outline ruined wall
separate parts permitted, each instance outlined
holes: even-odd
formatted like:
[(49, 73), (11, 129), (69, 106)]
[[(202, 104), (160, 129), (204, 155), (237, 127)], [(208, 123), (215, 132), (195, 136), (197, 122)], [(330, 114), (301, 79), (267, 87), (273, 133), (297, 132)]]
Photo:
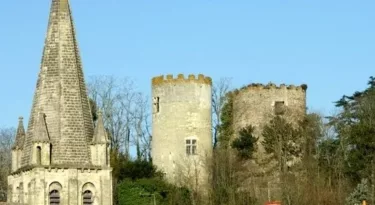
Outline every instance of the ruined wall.
[(258, 144), (259, 154), (263, 155), (264, 149), (261, 144), (262, 139), (261, 134), (263, 126), (269, 122), (275, 115), (275, 111), (277, 102), (283, 102), (285, 111), (283, 115), (290, 123), (296, 123), (306, 115), (306, 92), (307, 86), (305, 85), (298, 86), (290, 85), (288, 86), (283, 84), (279, 86), (272, 84), (265, 85), (259, 84), (251, 84), (233, 92), (234, 96), (233, 103), (233, 123), (236, 136), (240, 129), (250, 125), (255, 126), (255, 135), (259, 137)]
[(49, 205), (49, 192), (55, 189), (58, 189), (60, 193), (60, 205), (78, 205), (83, 204), (83, 191), (90, 190), (93, 194), (94, 205), (102, 204), (103, 205), (112, 205), (112, 169), (85, 169), (63, 168), (57, 168), (53, 169), (41, 167), (13, 174), (8, 177), (8, 183), (11, 184), (8, 199), (8, 203), (17, 203), (31, 205)]
[[(153, 162), (157, 167), (165, 172), (168, 180), (178, 184), (188, 180), (185, 178), (193, 178), (198, 175), (200, 184), (207, 183), (207, 167), (206, 159), (211, 155), (212, 151), (211, 114), (211, 87), (212, 85), (211, 78), (200, 75), (196, 76), (190, 75), (186, 78), (180, 74), (175, 78), (171, 75), (156, 77), (152, 79), (152, 94), (153, 106), (152, 110), (153, 114), (152, 123), (152, 154)], [(196, 154), (190, 155), (186, 153), (186, 140), (196, 140)]]

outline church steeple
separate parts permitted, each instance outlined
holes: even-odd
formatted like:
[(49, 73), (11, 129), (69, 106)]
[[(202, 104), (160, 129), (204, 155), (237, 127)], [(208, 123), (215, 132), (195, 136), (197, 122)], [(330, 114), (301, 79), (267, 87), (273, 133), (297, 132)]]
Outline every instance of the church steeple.
[(8, 204), (26, 204), (30, 205), (51, 204), (71, 205), (90, 204), (113, 205), (113, 195), (112, 170), (110, 166), (109, 145), (106, 137), (102, 116), (96, 128), (94, 141), (94, 125), (84, 79), (83, 70), (79, 53), (71, 11), (68, 0), (50, 0), (52, 4), (45, 43), (29, 121), (26, 133), (23, 125), (22, 118), (20, 118), (15, 145), (12, 151), (12, 172), (8, 177)]
[(104, 125), (103, 117), (101, 112), (99, 112), (97, 125), (96, 125), (94, 133), (94, 136), (90, 146), (91, 151), (92, 163), (94, 165), (105, 167), (109, 166), (109, 160), (110, 162), (109, 153), (109, 141), (107, 133), (105, 128)]
[[(22, 162), (23, 166), (29, 165), (32, 161), (31, 151), (34, 140), (43, 139), (43, 141), (48, 139), (51, 144), (53, 154), (51, 160), (51, 164), (73, 164), (80, 165), (90, 163), (90, 150), (89, 145), (93, 136), (93, 125), (87, 93), (85, 85), (83, 71), (70, 6), (68, 0), (52, 0), (52, 4), (50, 14), (46, 38), (42, 58), (41, 66), (38, 78), (30, 117), (25, 142), (25, 151), (23, 155)], [(43, 120), (39, 115), (44, 112)]]
[(12, 154), (12, 171), (15, 171), (20, 168), (21, 164), (21, 158), (23, 151), (24, 144), (25, 138), (25, 131), (23, 123), (23, 117), (19, 117), (18, 127), (17, 129), (15, 141), (13, 146), (12, 149), (11, 156)]
[(101, 111), (99, 111), (98, 117), (98, 121), (94, 131), (94, 134), (92, 142), (94, 144), (107, 144), (109, 142), (108, 139), (105, 127), (104, 128), (104, 124), (103, 117)]
[(13, 149), (20, 149), (22, 150), (24, 145), (25, 135), (25, 131), (23, 123), (23, 117), (19, 117), (19, 119), (16, 135), (14, 144), (12, 148)]

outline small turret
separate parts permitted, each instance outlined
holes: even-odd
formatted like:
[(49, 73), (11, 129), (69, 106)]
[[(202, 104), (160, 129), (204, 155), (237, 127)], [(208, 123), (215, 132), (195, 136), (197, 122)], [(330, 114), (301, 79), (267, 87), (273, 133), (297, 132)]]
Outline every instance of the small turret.
[(94, 135), (90, 146), (91, 152), (92, 164), (98, 166), (109, 166), (109, 141), (104, 124), (102, 113), (99, 111), (97, 124), (94, 130)]
[(41, 165), (46, 166), (50, 165), (51, 161), (51, 146), (50, 139), (45, 118), (46, 117), (44, 113), (39, 113), (38, 121), (36, 125), (35, 125), (33, 137), (32, 142), (33, 146), (32, 159), (32, 164), (37, 165)]
[(23, 117), (19, 117), (19, 121), (17, 130), (15, 142), (12, 148), (12, 171), (15, 171), (20, 168), (21, 164), (21, 158), (24, 144), (25, 136), (25, 131), (23, 123)]

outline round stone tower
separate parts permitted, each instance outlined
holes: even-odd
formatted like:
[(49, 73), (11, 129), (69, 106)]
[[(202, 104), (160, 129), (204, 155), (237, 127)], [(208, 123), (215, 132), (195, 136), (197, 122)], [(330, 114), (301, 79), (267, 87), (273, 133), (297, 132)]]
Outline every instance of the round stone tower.
[(175, 78), (171, 75), (154, 77), (152, 80), (152, 110), (153, 114), (152, 121), (152, 155), (153, 163), (166, 174), (166, 177), (169, 181), (178, 185), (192, 185), (197, 188), (197, 181), (201, 185), (207, 184), (208, 175), (207, 170), (207, 160), (211, 155), (212, 151), (211, 114), (211, 93), (212, 79), (201, 74), (197, 76), (190, 75), (186, 78), (181, 73)]
[(266, 85), (260, 84), (251, 84), (240, 89), (232, 92), (233, 100), (233, 124), (235, 133), (238, 133), (239, 130), (249, 125), (255, 126), (255, 135), (259, 137), (258, 144), (259, 153), (261, 154), (264, 150), (261, 144), (262, 139), (261, 134), (264, 125), (268, 123), (275, 115), (281, 115), (294, 125), (296, 123), (306, 115), (306, 95), (307, 85), (298, 86), (281, 84), (280, 86), (270, 83)]

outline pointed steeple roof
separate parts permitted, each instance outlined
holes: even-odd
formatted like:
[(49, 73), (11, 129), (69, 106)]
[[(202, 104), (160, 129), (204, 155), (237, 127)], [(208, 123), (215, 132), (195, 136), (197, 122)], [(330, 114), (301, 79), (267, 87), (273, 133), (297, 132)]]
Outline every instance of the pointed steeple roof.
[(48, 132), (47, 127), (45, 120), (45, 114), (43, 113), (39, 113), (39, 117), (38, 121), (35, 126), (34, 129), (33, 137), (32, 141), (35, 142), (49, 142), (50, 140)]
[(16, 135), (15, 142), (12, 148), (13, 149), (23, 149), (25, 137), (25, 131), (23, 123), (23, 117), (19, 117), (19, 121), (17, 130)]
[[(25, 146), (25, 150), (22, 160), (22, 166), (28, 165), (31, 161), (31, 149), (33, 139), (49, 136), (49, 139), (53, 147), (52, 164), (76, 164), (80, 165), (90, 162), (90, 154), (88, 144), (91, 142), (93, 134), (93, 123), (86, 89), (85, 85), (83, 72), (70, 6), (68, 0), (52, 0), (51, 8), (47, 32), (42, 58), (41, 66), (38, 78), (31, 112), (26, 135)], [(45, 113), (45, 125), (40, 125), (38, 113)], [(40, 137), (41, 127), (47, 127), (48, 135), (42, 134)]]
[(100, 113), (99, 111), (97, 124), (94, 131), (94, 134), (92, 142), (94, 144), (105, 144), (109, 142), (106, 130), (104, 126), (104, 124), (103, 117), (101, 111)]

